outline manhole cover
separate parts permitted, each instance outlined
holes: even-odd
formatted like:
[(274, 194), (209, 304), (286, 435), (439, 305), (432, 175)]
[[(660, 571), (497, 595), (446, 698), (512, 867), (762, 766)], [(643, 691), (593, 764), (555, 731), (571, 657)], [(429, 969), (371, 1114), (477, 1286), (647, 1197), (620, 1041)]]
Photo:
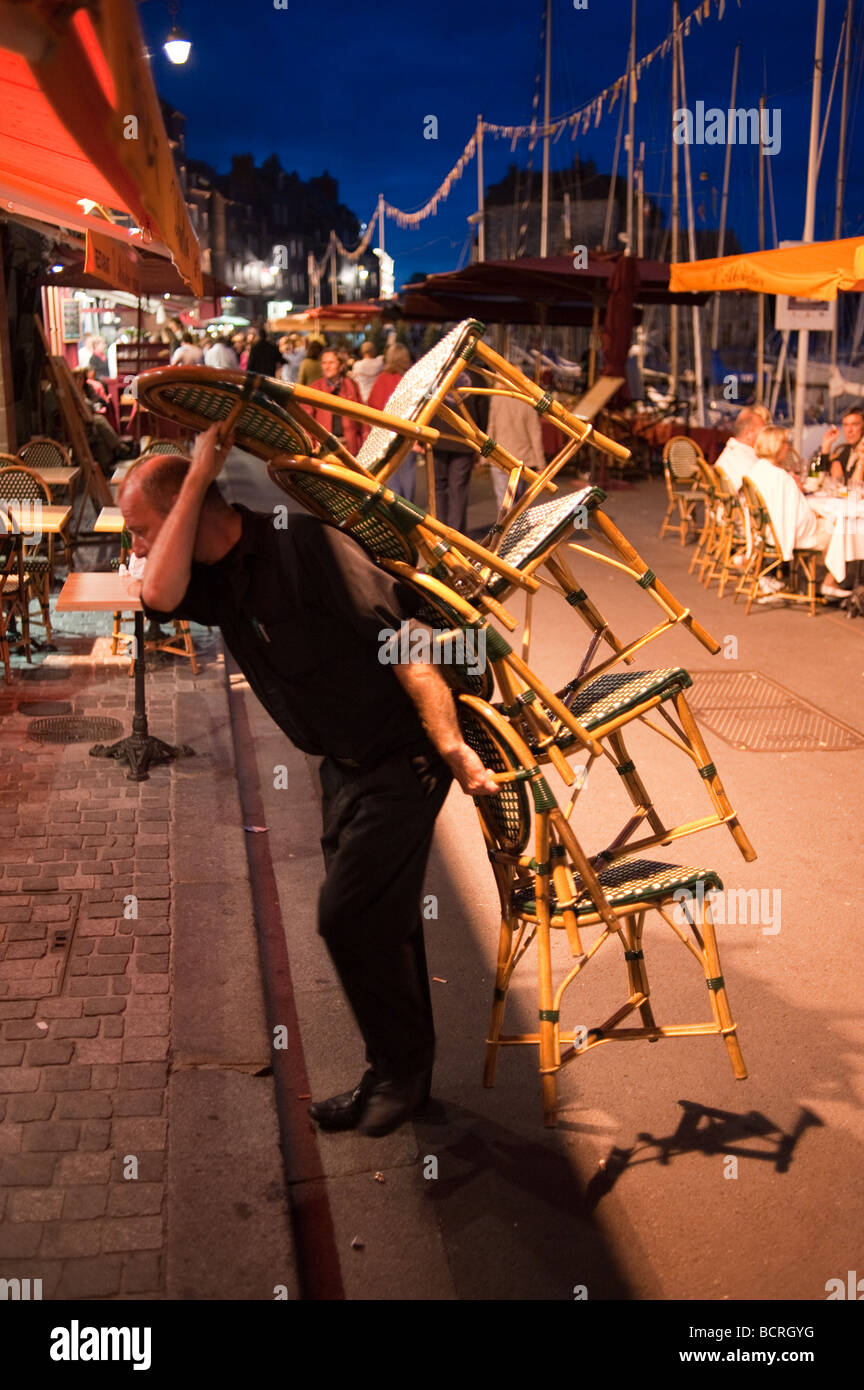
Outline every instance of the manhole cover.
[(57, 716), (33, 720), (28, 726), (27, 733), (28, 737), (38, 741), (65, 744), (84, 742), (105, 742), (119, 738), (123, 732), (123, 725), (115, 719), (94, 717)]
[(748, 751), (843, 751), (864, 747), (864, 735), (850, 726), (844, 724), (759, 672), (751, 671), (698, 671), (692, 673), (693, 685), (688, 700), (701, 723), (736, 748)]
[(65, 716), (71, 714), (73, 707), (70, 702), (44, 700), (46, 701), (35, 701), (21, 702), (18, 706), (18, 713), (29, 717), (42, 716)]

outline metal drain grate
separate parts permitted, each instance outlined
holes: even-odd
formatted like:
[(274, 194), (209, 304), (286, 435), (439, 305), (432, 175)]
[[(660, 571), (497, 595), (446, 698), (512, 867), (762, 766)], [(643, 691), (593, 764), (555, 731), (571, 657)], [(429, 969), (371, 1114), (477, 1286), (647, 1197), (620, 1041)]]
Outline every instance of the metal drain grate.
[(734, 747), (748, 751), (796, 752), (811, 751), (843, 751), (864, 747), (864, 734), (837, 720), (759, 672), (753, 671), (692, 671), (693, 687), (689, 694), (689, 702), (702, 724)]
[(38, 741), (62, 744), (68, 744), (82, 742), (106, 742), (122, 737), (123, 725), (115, 719), (102, 717), (57, 716), (35, 719), (28, 725), (27, 736)]

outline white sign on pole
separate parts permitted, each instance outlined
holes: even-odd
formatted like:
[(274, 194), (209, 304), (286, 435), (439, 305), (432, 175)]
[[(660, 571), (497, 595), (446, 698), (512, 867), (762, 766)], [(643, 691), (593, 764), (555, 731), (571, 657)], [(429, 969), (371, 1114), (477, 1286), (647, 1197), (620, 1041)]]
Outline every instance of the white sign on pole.
[[(776, 295), (775, 330), (791, 330), (808, 329), (833, 332), (836, 326), (836, 301), (825, 301), (786, 295)], [(779, 242), (779, 249), (807, 244), (797, 240), (784, 240)]]
[(818, 331), (833, 332), (836, 325), (836, 301), (824, 301), (778, 294), (776, 298), (775, 328), (779, 330), (789, 330), (808, 329)]

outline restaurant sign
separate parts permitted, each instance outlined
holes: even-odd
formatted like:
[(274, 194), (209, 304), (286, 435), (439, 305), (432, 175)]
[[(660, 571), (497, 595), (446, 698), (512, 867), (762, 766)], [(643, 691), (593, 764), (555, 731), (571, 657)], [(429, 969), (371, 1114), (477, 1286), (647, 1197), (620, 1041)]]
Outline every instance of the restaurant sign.
[(137, 253), (122, 242), (102, 236), (87, 229), (84, 272), (98, 279), (111, 288), (137, 295), (141, 293), (138, 259)]

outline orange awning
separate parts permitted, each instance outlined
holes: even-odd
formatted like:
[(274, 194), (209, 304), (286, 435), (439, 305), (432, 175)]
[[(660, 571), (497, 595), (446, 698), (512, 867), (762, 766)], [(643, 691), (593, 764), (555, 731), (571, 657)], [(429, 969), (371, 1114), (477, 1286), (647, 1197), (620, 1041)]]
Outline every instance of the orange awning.
[(130, 218), (142, 231), (142, 240), (163, 243), (193, 294), (202, 294), (200, 255), (178, 181), (153, 82), (144, 57), (143, 41), (133, 0), (113, 0), (108, 4), (74, 10), (63, 0), (29, 0), (25, 6), (12, 0), (0, 0), (0, 211), (24, 209), (29, 214), (59, 226), (88, 224), (101, 231), (108, 225), (99, 214), (88, 218), (79, 203), (83, 198)]
[(860, 283), (864, 278), (864, 239), (856, 237), (686, 263), (673, 263), (670, 267), (670, 290), (678, 292), (745, 290), (830, 301), (836, 298), (837, 292), (864, 289)]

